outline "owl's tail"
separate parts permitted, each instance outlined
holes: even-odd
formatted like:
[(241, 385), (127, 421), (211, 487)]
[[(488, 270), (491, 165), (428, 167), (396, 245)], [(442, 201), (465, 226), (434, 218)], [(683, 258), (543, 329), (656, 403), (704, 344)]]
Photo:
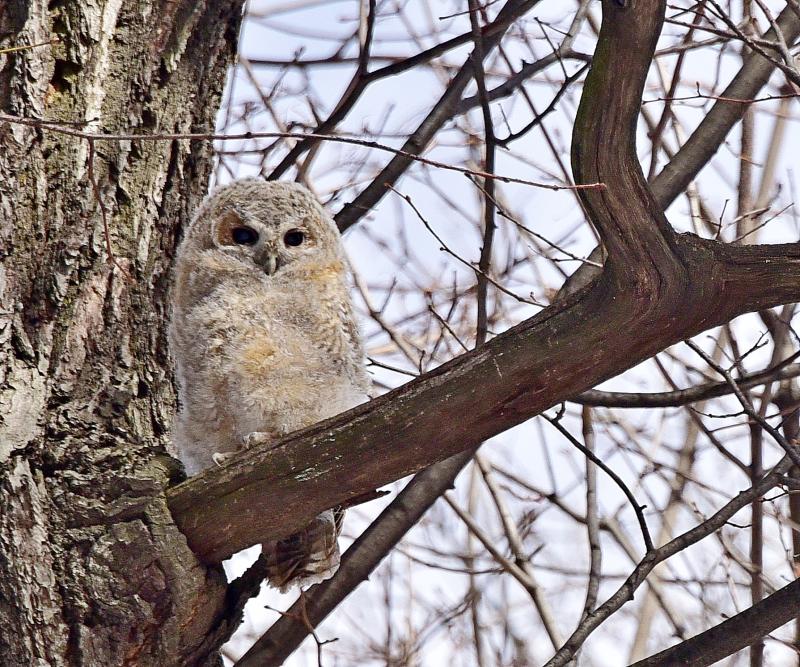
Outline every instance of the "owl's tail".
[(340, 555), (337, 539), (341, 531), (344, 510), (338, 507), (320, 514), (303, 530), (279, 541), (264, 543), (262, 547), (262, 556), (265, 560), (268, 583), (283, 593), (294, 587), (306, 587), (323, 581), (331, 577), (339, 567)]

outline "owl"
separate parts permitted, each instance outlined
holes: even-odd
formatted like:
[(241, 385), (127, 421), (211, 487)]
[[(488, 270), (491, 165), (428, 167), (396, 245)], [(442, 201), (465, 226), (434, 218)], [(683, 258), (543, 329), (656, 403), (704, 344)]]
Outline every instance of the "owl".
[[(363, 348), (348, 291), (348, 266), (337, 227), (310, 192), (298, 184), (247, 179), (217, 189), (198, 209), (177, 252), (171, 301), (169, 341), (175, 363), (180, 407), (174, 421), (171, 440), (189, 476), (216, 464), (243, 447), (275, 441), (286, 434), (343, 412), (367, 400), (369, 383)], [(317, 517), (301, 532), (263, 547), (269, 583), (284, 592), (292, 586), (306, 586), (329, 578), (340, 563), (337, 539), (341, 526), (342, 510), (328, 510)]]

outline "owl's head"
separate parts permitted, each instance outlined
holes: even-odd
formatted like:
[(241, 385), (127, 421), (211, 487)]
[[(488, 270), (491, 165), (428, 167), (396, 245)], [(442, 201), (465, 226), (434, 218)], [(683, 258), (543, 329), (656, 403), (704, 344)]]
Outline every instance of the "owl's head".
[(327, 260), (338, 259), (342, 256), (340, 235), (333, 221), (311, 193), (300, 184), (285, 182), (270, 182), (254, 179), (245, 179), (217, 189), (202, 205), (187, 233), (186, 243), (202, 251), (220, 252), (228, 259), (240, 262), (248, 267), (255, 266), (269, 276), (278, 276), (307, 264), (317, 265)]

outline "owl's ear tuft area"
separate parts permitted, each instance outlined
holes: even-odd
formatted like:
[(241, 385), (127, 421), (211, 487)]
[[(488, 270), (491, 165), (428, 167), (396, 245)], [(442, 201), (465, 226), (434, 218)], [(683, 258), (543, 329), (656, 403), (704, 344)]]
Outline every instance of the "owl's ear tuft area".
[(235, 211), (229, 210), (222, 215), (219, 219), (214, 222), (212, 230), (212, 235), (215, 245), (220, 246), (227, 246), (240, 244), (234, 237), (234, 230), (242, 228), (244, 224), (241, 218)]

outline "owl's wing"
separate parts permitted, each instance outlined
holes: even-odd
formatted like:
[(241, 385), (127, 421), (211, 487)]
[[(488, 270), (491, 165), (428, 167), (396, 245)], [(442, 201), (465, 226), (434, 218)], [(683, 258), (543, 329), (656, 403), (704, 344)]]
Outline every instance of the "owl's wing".
[(368, 393), (371, 387), (371, 382), (365, 368), (366, 358), (365, 351), (352, 304), (348, 301), (340, 307), (339, 315), (341, 330), (347, 346), (351, 353), (350, 358), (352, 366), (351, 370), (357, 379), (356, 383), (364, 393), (365, 401), (370, 399)]
[(340, 556), (337, 538), (341, 531), (344, 513), (343, 508), (337, 507), (320, 514), (303, 530), (284, 539), (262, 544), (262, 555), (266, 561), (267, 582), (284, 593), (293, 587), (306, 587), (323, 581), (331, 577), (338, 569)]

